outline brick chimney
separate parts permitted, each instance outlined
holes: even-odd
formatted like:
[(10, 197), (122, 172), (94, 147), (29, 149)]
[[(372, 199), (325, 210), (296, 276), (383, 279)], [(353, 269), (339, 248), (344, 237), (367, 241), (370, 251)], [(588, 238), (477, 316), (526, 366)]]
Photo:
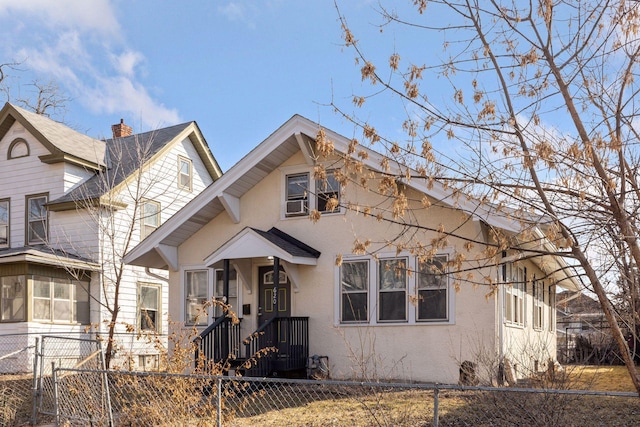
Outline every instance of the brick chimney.
[(129, 126), (125, 124), (123, 119), (122, 118), (119, 124), (112, 125), (112, 131), (114, 140), (116, 138), (126, 137), (132, 135), (132, 128)]

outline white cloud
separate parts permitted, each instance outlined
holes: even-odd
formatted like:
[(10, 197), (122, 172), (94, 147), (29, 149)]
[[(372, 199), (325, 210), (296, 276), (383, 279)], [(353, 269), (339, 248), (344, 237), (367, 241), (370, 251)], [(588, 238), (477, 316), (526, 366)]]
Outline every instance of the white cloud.
[(177, 110), (168, 108), (152, 99), (145, 87), (139, 83), (124, 76), (114, 76), (112, 77), (102, 77), (98, 80), (95, 88), (85, 88), (85, 95), (82, 99), (83, 104), (93, 112), (110, 114), (128, 112), (132, 116), (140, 120), (142, 125), (148, 128), (153, 129), (170, 124), (175, 124), (181, 120)]
[(87, 31), (96, 31), (113, 34), (119, 34), (120, 28), (110, 0), (58, 0), (54, 1), (48, 0), (0, 0), (0, 15), (12, 12), (26, 14), (40, 18), (41, 24), (51, 27), (77, 28)]
[(118, 24), (112, 0), (29, 0), (18, 2), (11, 0), (0, 0), (0, 20), (19, 23), (12, 31), (23, 31), (24, 37), (16, 36), (15, 40), (22, 45), (14, 46), (12, 54), (19, 61), (24, 61), (24, 66), (33, 72), (38, 80), (53, 80), (77, 102), (94, 114), (108, 114), (129, 115), (144, 126), (150, 128), (177, 123), (181, 120), (177, 110), (168, 108), (151, 96), (142, 79), (143, 65), (146, 61), (145, 55), (129, 46)]
[(144, 56), (139, 52), (128, 50), (118, 55), (112, 55), (112, 61), (117, 71), (122, 74), (129, 77), (134, 77), (136, 69), (144, 60)]
[(218, 11), (228, 19), (231, 21), (244, 21), (248, 18), (247, 13), (247, 6), (239, 2), (231, 2), (227, 4), (218, 8)]

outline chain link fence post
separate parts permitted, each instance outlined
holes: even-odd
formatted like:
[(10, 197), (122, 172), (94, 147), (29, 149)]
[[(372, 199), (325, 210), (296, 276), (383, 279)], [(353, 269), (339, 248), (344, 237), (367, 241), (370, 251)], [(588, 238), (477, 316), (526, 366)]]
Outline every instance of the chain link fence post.
[(436, 383), (434, 390), (434, 403), (433, 408), (434, 406), (433, 413), (433, 425), (434, 427), (438, 427), (439, 421), (439, 391), (438, 386)]
[(35, 340), (34, 353), (33, 368), (32, 391), (32, 425), (37, 425), (37, 418), (38, 408), (37, 404), (38, 400), (38, 374), (39, 352), (40, 338), (36, 336)]
[(222, 427), (222, 379), (218, 378), (216, 382), (217, 386), (217, 394), (216, 392), (217, 400), (216, 404), (217, 406), (217, 427)]

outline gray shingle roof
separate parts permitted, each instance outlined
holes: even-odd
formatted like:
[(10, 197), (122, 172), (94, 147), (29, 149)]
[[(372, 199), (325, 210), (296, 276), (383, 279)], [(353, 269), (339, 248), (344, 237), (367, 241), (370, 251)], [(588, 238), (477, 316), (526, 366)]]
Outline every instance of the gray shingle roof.
[[(8, 111), (9, 115), (15, 115), (20, 116), (24, 121), (20, 120), (27, 127), (31, 126), (34, 129), (29, 129), (37, 134), (44, 139), (43, 143), (51, 150), (70, 155), (93, 164), (101, 166), (105, 166), (105, 151), (106, 147), (105, 142), (88, 136), (74, 130), (45, 116), (34, 113), (14, 105), (8, 103), (3, 110)], [(20, 117), (13, 117), (19, 121)]]
[(250, 228), (265, 239), (282, 249), (293, 256), (312, 258), (319, 258), (321, 252), (309, 246), (286, 233), (274, 227), (267, 232), (254, 228)]
[(94, 199), (103, 195), (120, 183), (165, 146), (176, 138), (188, 126), (193, 122), (185, 123), (153, 131), (133, 135), (125, 137), (106, 140), (107, 154), (106, 162), (108, 166), (104, 172), (98, 172), (91, 178), (61, 197), (49, 203), (54, 204)]

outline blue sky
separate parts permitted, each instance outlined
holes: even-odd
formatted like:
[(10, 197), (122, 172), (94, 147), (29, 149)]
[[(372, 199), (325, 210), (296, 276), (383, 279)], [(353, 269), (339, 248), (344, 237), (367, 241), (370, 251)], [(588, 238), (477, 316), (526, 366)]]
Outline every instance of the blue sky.
[[(294, 114), (300, 114), (348, 136), (354, 136), (354, 127), (340, 119), (326, 104), (333, 99), (350, 110), (352, 93), (363, 88), (353, 52), (342, 47), (341, 32), (333, 0), (196, 0), (176, 2), (143, 0), (0, 0), (1, 63), (20, 61), (22, 72), (12, 72), (12, 97), (28, 94), (28, 83), (36, 78), (42, 81), (55, 80), (73, 100), (68, 105), (65, 122), (80, 131), (99, 138), (110, 137), (110, 126), (122, 118), (138, 132), (193, 120), (197, 122), (222, 168), (226, 170)], [(371, 38), (372, 51), (387, 57), (400, 35), (376, 39), (379, 30), (373, 24), (380, 21), (374, 9), (377, 2), (369, 0), (343, 0), (338, 3), (359, 37)], [(384, 117), (383, 124), (394, 132), (403, 120), (389, 111), (372, 109), (363, 111), (365, 117)]]

